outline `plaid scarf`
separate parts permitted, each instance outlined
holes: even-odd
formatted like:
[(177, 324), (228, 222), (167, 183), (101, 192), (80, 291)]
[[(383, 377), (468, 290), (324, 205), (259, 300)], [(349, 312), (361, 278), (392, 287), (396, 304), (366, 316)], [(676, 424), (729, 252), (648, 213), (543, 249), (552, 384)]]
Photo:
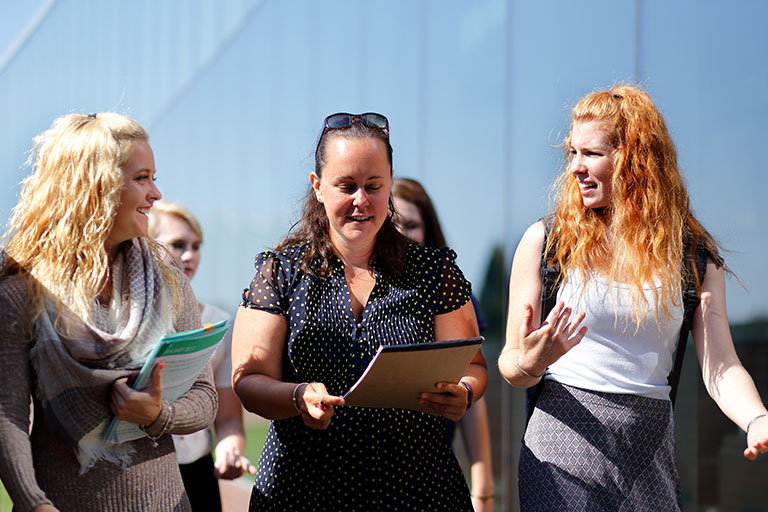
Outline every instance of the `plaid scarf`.
[(32, 363), (37, 376), (36, 395), (42, 406), (42, 412), (63, 438), (70, 442), (80, 464), (80, 474), (86, 473), (99, 459), (128, 467), (133, 454), (131, 443), (108, 445), (103, 441), (104, 431), (113, 416), (109, 406), (112, 382), (141, 367), (161, 335), (173, 332), (173, 307), (156, 259), (144, 239), (134, 239), (122, 245), (111, 267), (113, 283), (112, 296), (108, 309), (96, 304), (97, 311), (93, 326), (77, 318), (63, 306), (61, 314), (69, 314), (70, 334), (66, 339), (54, 329), (55, 305), (48, 304), (36, 325), (36, 337), (31, 352)]

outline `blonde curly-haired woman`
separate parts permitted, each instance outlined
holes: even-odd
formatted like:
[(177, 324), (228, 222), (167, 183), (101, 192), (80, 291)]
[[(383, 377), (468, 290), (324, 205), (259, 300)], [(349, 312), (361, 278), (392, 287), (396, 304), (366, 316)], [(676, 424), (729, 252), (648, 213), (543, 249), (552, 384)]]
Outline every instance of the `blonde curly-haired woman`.
[[(147, 237), (148, 212), (161, 194), (154, 184), (155, 164), (147, 133), (135, 120), (113, 113), (63, 115), (35, 139), (32, 158), (33, 171), (24, 181), (5, 241), (0, 277), (0, 368), (4, 382), (0, 389), (0, 475), (17, 511), (147, 511), (189, 510), (170, 435), (196, 431), (211, 424), (216, 411), (216, 393), (208, 366), (186, 394), (171, 404), (161, 399), (162, 367), (154, 368), (151, 386), (141, 392), (130, 388), (127, 378), (142, 365), (157, 340), (164, 334), (200, 327), (200, 312), (186, 276), (163, 255), (163, 249)], [(117, 445), (103, 443), (105, 425), (114, 417), (140, 425), (147, 437)], [(30, 428), (30, 396), (33, 400), (34, 417)]]

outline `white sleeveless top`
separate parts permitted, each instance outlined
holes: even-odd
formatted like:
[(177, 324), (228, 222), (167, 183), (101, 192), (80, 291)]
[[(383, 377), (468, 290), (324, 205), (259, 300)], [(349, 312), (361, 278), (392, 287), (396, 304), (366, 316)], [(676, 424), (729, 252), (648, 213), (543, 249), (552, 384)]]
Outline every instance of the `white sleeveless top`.
[[(588, 332), (581, 342), (550, 366), (544, 378), (584, 389), (601, 392), (630, 394), (668, 400), (670, 388), (667, 379), (673, 365), (673, 354), (682, 324), (683, 307), (670, 305), (671, 321), (667, 321), (666, 316), (662, 309), (657, 326), (655, 310), (662, 308), (659, 285), (646, 284), (643, 291), (649, 311), (637, 330), (632, 318), (631, 290), (629, 285), (620, 283), (610, 284), (607, 279), (594, 275), (588, 279), (586, 289), (579, 271), (573, 271), (559, 288), (558, 299), (571, 307), (574, 315), (582, 311), (587, 313), (582, 325), (588, 326)], [(658, 302), (654, 303), (654, 286), (659, 290)]]

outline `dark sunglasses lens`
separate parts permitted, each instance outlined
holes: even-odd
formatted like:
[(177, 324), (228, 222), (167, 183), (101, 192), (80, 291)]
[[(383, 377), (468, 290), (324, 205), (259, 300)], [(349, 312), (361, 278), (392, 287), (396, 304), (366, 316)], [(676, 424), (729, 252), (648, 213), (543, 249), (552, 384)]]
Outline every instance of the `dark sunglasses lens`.
[(363, 117), (363, 123), (368, 126), (377, 128), (381, 129), (385, 129), (388, 124), (387, 119), (383, 115), (377, 114), (365, 114)]
[(351, 124), (351, 116), (347, 114), (334, 114), (336, 115), (329, 116), (326, 121), (326, 126), (330, 129), (341, 129), (349, 127)]

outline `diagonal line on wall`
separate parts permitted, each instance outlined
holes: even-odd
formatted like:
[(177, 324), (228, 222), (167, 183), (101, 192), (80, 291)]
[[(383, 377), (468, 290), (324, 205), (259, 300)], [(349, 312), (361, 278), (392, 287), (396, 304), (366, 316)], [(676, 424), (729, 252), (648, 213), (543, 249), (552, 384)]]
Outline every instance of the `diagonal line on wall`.
[(10, 63), (21, 51), (27, 43), (35, 34), (58, 0), (46, 0), (41, 6), (30, 20), (24, 30), (14, 41), (0, 58), (0, 75), (2, 75)]
[(264, 4), (266, 0), (259, 0), (252, 5), (242, 17), (240, 21), (222, 40), (217, 47), (211, 54), (190, 77), (169, 99), (165, 104), (159, 108), (147, 124), (147, 128), (151, 130), (169, 114), (182, 99), (207, 72), (215, 63), (218, 59), (241, 33), (255, 16)]

